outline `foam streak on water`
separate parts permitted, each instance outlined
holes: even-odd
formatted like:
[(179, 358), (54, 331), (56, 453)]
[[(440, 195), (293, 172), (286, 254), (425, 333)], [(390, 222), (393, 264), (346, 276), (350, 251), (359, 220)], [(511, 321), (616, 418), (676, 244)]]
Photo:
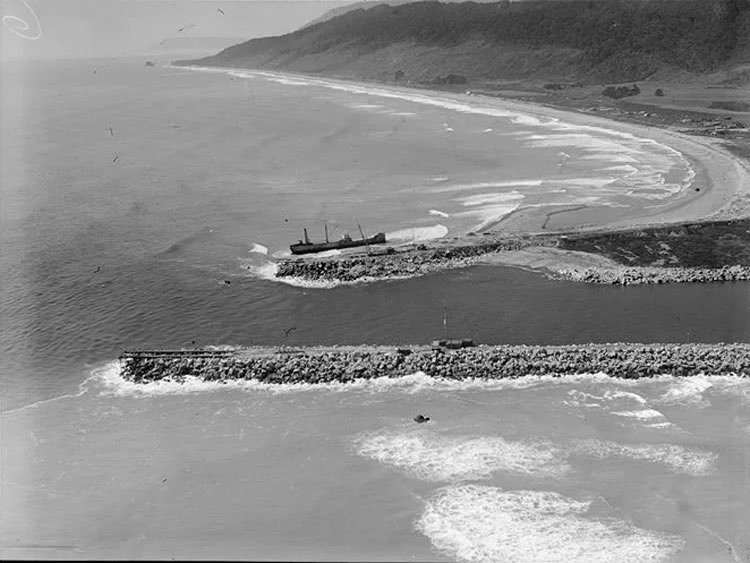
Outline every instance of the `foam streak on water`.
[(525, 442), (513, 442), (497, 437), (446, 436), (424, 429), (401, 432), (380, 431), (355, 438), (354, 445), (358, 454), (393, 467), (421, 480), (430, 481), (455, 481), (483, 479), (498, 471), (514, 473), (535, 477), (560, 477), (569, 470), (569, 466), (561, 461), (561, 451), (547, 443)]
[[(396, 99), (463, 113), (506, 119), (515, 124), (521, 124), (536, 128), (533, 132), (522, 137), (527, 146), (541, 148), (557, 148), (574, 147), (583, 152), (582, 160), (600, 160), (608, 164), (602, 169), (608, 171), (607, 176), (596, 180), (605, 185), (621, 182), (633, 197), (647, 199), (663, 199), (677, 194), (689, 187), (696, 175), (687, 159), (678, 151), (653, 139), (642, 138), (629, 133), (599, 126), (576, 125), (553, 118), (540, 118), (510, 108), (510, 104), (503, 108), (485, 103), (475, 97), (464, 101), (454, 97), (446, 97), (435, 93), (425, 94), (379, 86), (355, 84), (329, 79), (285, 75), (266, 71), (193, 67), (193, 70), (230, 73), (247, 78), (258, 78), (282, 84), (298, 86), (316, 86), (356, 94), (389, 99)], [(611, 168), (612, 161), (627, 164), (631, 168), (621, 171)], [(453, 133), (454, 129), (446, 121), (443, 126), (445, 132)], [(369, 110), (376, 105), (367, 103), (354, 105)], [(666, 178), (670, 171), (677, 171), (679, 179)], [(575, 179), (581, 184), (585, 178)]]
[(627, 521), (612, 519), (602, 521), (586, 516), (592, 503), (572, 499), (551, 491), (503, 491), (497, 488), (473, 485), (462, 485), (444, 488), (427, 503), (427, 507), (417, 523), (417, 528), (429, 538), (437, 549), (460, 561), (475, 563), (506, 561), (521, 562), (587, 562), (660, 561), (680, 551), (685, 542), (679, 537), (638, 528)]
[(621, 444), (610, 441), (588, 440), (577, 443), (574, 450), (577, 453), (602, 459), (609, 458), (616, 458), (662, 464), (674, 472), (697, 476), (709, 474), (713, 470), (718, 457), (715, 453), (673, 444)]

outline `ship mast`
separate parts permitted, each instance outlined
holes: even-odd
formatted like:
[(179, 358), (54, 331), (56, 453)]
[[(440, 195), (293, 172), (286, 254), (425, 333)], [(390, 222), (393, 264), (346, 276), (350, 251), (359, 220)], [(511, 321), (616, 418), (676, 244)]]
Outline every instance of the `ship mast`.
[(324, 223), (325, 231), (325, 238), (327, 244), (329, 241), (329, 239), (327, 227), (327, 222)]
[(305, 244), (307, 244), (309, 245), (310, 243), (307, 231), (307, 229), (303, 227)]
[(369, 244), (367, 240), (360, 224), (358, 220), (357, 222), (358, 228), (362, 237), (362, 238), (365, 242), (365, 244), (368, 256), (370, 255)]
[(444, 337), (446, 341), (448, 339), (448, 335), (447, 314), (447, 307), (445, 301), (443, 301), (443, 317), (444, 333)]

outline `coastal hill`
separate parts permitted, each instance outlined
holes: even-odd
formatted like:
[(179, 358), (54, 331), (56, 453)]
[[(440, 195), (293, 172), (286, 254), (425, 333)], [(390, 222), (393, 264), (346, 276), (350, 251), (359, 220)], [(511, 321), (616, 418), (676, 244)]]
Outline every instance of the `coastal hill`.
[(214, 56), (175, 63), (186, 65), (245, 67), (370, 79), (427, 82), (453, 74), (472, 80), (517, 79), (561, 79), (593, 83), (643, 80), (651, 76), (693, 77), (733, 69), (744, 83), (750, 76), (750, 0), (545, 0), (524, 2), (462, 3), (419, 2), (397, 5), (380, 4), (368, 9), (359, 8), (282, 36), (258, 38), (226, 48)]
[[(301, 29), (329, 20), (354, 10), (361, 9), (365, 10), (370, 9), (376, 6), (386, 4), (391, 6), (395, 6), (414, 2), (416, 0), (363, 0), (361, 1), (352, 3), (337, 7), (329, 10), (320, 16), (309, 22), (300, 28)], [(490, 3), (497, 2), (497, 0), (474, 0), (475, 2), (486, 3)], [(438, 0), (444, 3), (456, 2), (460, 2), (463, 0)], [(524, 1), (522, 0), (513, 0), (516, 1)]]

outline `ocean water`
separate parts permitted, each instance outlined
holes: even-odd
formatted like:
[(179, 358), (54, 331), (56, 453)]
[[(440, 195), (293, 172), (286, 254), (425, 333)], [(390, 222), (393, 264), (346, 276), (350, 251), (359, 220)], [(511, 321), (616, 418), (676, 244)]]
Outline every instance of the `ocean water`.
[[(38, 404), (3, 415), (3, 556), (74, 558), (180, 558), (429, 561), (747, 561), (750, 554), (750, 380), (718, 377), (617, 381), (597, 374), (563, 379), (531, 377), (495, 383), (437, 381), (423, 374), (354, 385), (265, 386), (258, 384), (122, 384), (115, 363), (98, 370), (73, 396)], [(420, 426), (410, 419), (419, 412), (432, 418)]]
[[(313, 387), (274, 390), (245, 385), (132, 388), (118, 380), (113, 360), (125, 348), (271, 344), (423, 343), (442, 335), (442, 303), (447, 303), (450, 335), (490, 343), (749, 341), (750, 335), (748, 283), (616, 288), (558, 282), (521, 270), (484, 266), (415, 279), (321, 289), (273, 281), (273, 263), (307, 227), (312, 238), (321, 239), (325, 222), (333, 234), (384, 231), (405, 243), (482, 228), (523, 206), (548, 204), (657, 205), (684, 192), (693, 175), (687, 160), (668, 147), (601, 127), (583, 128), (502, 109), (470, 96), (464, 102), (376, 87), (244, 71), (223, 72), (143, 67), (141, 59), (3, 65), (1, 250), (2, 557), (196, 557), (493, 561), (518, 560), (748, 560), (748, 386), (741, 382), (708, 377), (623, 384), (592, 375), (573, 381), (520, 380), (511, 384), (452, 386), (419, 376), (357, 388)], [(419, 427), (410, 418), (424, 410), (434, 421)]]

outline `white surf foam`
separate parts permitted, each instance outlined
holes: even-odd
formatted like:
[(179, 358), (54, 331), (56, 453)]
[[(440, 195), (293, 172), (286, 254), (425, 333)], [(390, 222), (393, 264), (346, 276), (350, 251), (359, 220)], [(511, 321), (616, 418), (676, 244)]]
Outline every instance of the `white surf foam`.
[(430, 539), (437, 549), (458, 561), (474, 563), (495, 562), (588, 562), (659, 561), (674, 555), (684, 547), (684, 541), (677, 536), (637, 528), (629, 522), (610, 518), (603, 522), (585, 516), (591, 504), (546, 491), (503, 491), (498, 488), (473, 485), (445, 487), (429, 501), (415, 527)]
[(258, 243), (253, 243), (249, 251), (247, 252), (252, 253), (257, 253), (265, 255), (269, 254), (268, 253), (268, 248)]
[(384, 106), (375, 104), (358, 103), (356, 104), (350, 104), (349, 107), (353, 109), (378, 110), (380, 110), (384, 109)]
[(398, 230), (387, 233), (386, 238), (387, 241), (396, 243), (405, 242), (420, 242), (443, 238), (448, 232), (448, 228), (440, 223), (432, 226), (409, 228)]
[[(605, 159), (627, 163), (634, 163), (646, 157), (653, 168), (660, 170), (670, 169), (675, 162), (686, 171), (685, 181), (679, 183), (684, 187), (690, 183), (694, 174), (688, 160), (678, 151), (653, 139), (644, 138), (622, 131), (601, 126), (579, 125), (564, 122), (556, 118), (542, 118), (511, 108), (510, 104), (500, 108), (496, 100), (491, 104), (478, 97), (463, 99), (441, 96), (433, 92), (423, 93), (380, 86), (349, 83), (332, 79), (306, 77), (263, 71), (250, 71), (242, 69), (220, 69), (192, 66), (190, 70), (217, 72), (239, 73), (243, 77), (256, 77), (288, 85), (316, 86), (356, 94), (401, 100), (467, 114), (481, 115), (508, 119), (514, 123), (547, 129), (544, 135), (536, 135), (529, 140), (550, 146), (573, 145), (596, 152), (581, 158)], [(447, 132), (453, 130), (446, 121), (443, 125)], [(638, 155), (637, 160), (632, 154)]]
[(663, 422), (658, 422), (646, 424), (644, 426), (648, 428), (661, 429), (676, 429), (677, 427), (673, 424), (671, 422), (665, 421)]
[(386, 431), (367, 434), (357, 437), (353, 443), (357, 453), (402, 471), (413, 477), (427, 481), (455, 481), (483, 479), (498, 471), (527, 475), (535, 477), (560, 477), (570, 469), (562, 459), (559, 450), (545, 443), (521, 442), (512, 442), (496, 437), (446, 436), (423, 428), (418, 430), (403, 432)]
[(603, 398), (610, 401), (619, 400), (632, 401), (640, 405), (647, 405), (647, 400), (640, 395), (633, 392), (624, 391), (618, 390), (608, 390), (604, 392)]
[(524, 196), (516, 191), (504, 193), (489, 193), (481, 194), (465, 197), (460, 200), (463, 206), (468, 207), (473, 207), (474, 209), (460, 213), (457, 215), (477, 217), (481, 220), (473, 229), (480, 230), (488, 226), (516, 210), (522, 203)]
[(293, 383), (289, 384), (267, 383), (251, 380), (206, 381), (194, 376), (189, 376), (180, 381), (167, 379), (148, 383), (135, 383), (121, 378), (119, 362), (113, 361), (93, 371), (90, 377), (82, 384), (80, 394), (95, 386), (105, 395), (142, 397), (149, 396), (178, 395), (212, 392), (229, 389), (276, 394), (317, 391), (328, 392), (354, 392), (371, 393), (396, 392), (412, 395), (432, 391), (457, 391), (483, 389), (491, 390), (502, 389), (524, 389), (540, 384), (539, 378), (534, 377), (513, 379), (491, 380), (474, 378), (460, 381), (433, 377), (421, 372), (398, 377), (382, 377), (370, 379), (360, 379), (347, 383), (334, 382), (330, 383)]
[(689, 404), (697, 406), (705, 403), (703, 393), (714, 385), (710, 379), (700, 376), (695, 376), (675, 379), (665, 393), (659, 398), (658, 402), (662, 404)]
[(611, 414), (618, 416), (629, 418), (634, 418), (639, 420), (662, 419), (665, 417), (661, 412), (651, 409), (642, 409), (644, 410), (630, 411), (622, 411), (614, 412)]
[[(259, 263), (248, 260), (240, 260), (242, 266), (248, 273), (252, 277), (269, 281), (307, 289), (331, 289), (343, 285), (351, 285), (363, 283), (370, 283), (374, 281), (380, 281), (380, 279), (370, 278), (363, 278), (353, 281), (311, 280), (299, 277), (277, 277), (278, 267), (278, 263), (270, 260)], [(341, 251), (336, 250), (325, 253), (321, 253), (321, 255), (333, 255)]]
[(465, 197), (460, 200), (463, 206), (478, 206), (490, 203), (502, 203), (514, 201), (521, 199), (523, 199), (524, 196), (515, 190), (511, 192), (491, 193), (479, 194)]
[(437, 187), (425, 187), (413, 188), (408, 191), (418, 190), (433, 193), (454, 192), (496, 188), (510, 188), (533, 187), (541, 186), (545, 180), (537, 179), (532, 180), (502, 180), (486, 182), (455, 184)]
[(622, 444), (610, 441), (590, 440), (578, 441), (574, 448), (574, 453), (586, 455), (601, 459), (612, 458), (618, 458), (662, 464), (674, 472), (692, 475), (706, 475), (712, 471), (718, 458), (717, 454), (697, 449), (689, 448), (674, 444)]
[(493, 128), (487, 128), (483, 130), (483, 133), (488, 133), (493, 131)]
[(428, 214), (446, 218), (451, 216), (449, 214), (435, 209), (430, 209)]

